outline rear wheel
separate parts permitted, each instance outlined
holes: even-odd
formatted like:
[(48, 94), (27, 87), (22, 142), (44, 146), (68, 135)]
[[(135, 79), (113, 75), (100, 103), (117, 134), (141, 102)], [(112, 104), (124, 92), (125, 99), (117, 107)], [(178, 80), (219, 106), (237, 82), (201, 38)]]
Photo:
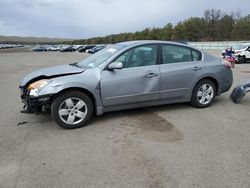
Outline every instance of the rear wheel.
[(246, 59), (245, 56), (241, 56), (239, 57), (238, 58), (238, 62), (241, 64), (245, 63)]
[(91, 118), (93, 114), (93, 106), (92, 102), (89, 97), (85, 94), (79, 91), (69, 91), (65, 93), (63, 93), (56, 98), (53, 102), (51, 108), (51, 113), (54, 120), (57, 124), (63, 128), (68, 129), (79, 128), (85, 126)]
[(215, 97), (216, 93), (216, 89), (215, 85), (211, 80), (205, 79), (200, 81), (196, 84), (196, 85), (193, 91), (191, 101), (191, 105), (195, 107), (202, 108), (203, 108), (207, 107), (211, 105)]

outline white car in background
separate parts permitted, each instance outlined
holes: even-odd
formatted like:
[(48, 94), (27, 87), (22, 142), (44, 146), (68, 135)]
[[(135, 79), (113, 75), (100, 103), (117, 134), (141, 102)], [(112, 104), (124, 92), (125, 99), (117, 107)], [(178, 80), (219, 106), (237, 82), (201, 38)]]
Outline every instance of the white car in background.
[(46, 50), (51, 51), (60, 51), (60, 47), (56, 46), (50, 46), (46, 48), (48, 49)]
[(241, 63), (246, 63), (249, 59), (250, 61), (250, 43), (245, 43), (247, 44), (243, 44), (240, 49), (234, 51), (234, 55), (236, 56), (236, 62)]
[[(232, 49), (233, 55), (234, 55), (236, 59), (236, 63), (244, 63), (248, 60), (250, 59), (250, 43), (243, 43), (236, 46), (233, 46)], [(225, 50), (230, 49), (230, 47), (222, 51), (222, 54), (221, 54), (224, 59), (227, 55), (227, 51)]]

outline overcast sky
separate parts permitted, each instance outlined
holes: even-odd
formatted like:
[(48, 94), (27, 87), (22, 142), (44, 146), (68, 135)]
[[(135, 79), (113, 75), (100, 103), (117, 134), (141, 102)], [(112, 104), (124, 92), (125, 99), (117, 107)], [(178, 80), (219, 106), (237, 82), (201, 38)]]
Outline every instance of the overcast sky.
[(198, 16), (203, 16), (204, 10), (213, 8), (222, 10), (224, 12), (240, 11), (243, 16), (250, 14), (250, 5), (249, 0), (0, 0), (0, 35), (33, 36), (60, 37), (67, 38), (85, 38), (123, 32), (131, 32), (141, 30), (147, 27), (161, 27), (170, 22), (174, 24), (187, 18)]

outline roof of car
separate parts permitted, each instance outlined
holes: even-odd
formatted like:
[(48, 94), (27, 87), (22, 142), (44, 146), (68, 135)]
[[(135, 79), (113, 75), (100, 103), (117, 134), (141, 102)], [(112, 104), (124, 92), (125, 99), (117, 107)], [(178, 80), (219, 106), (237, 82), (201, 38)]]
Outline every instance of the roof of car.
[(175, 44), (184, 46), (188, 46), (189, 45), (179, 42), (169, 41), (153, 40), (136, 40), (134, 41), (129, 41), (118, 43), (116, 44), (120, 45), (131, 46), (143, 44), (153, 44), (158, 43), (171, 44)]

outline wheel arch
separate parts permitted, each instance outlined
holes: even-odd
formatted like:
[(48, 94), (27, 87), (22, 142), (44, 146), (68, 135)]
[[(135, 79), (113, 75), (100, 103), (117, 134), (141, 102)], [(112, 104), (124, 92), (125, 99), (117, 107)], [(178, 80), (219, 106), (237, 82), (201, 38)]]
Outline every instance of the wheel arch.
[(79, 91), (85, 93), (90, 99), (93, 104), (94, 108), (94, 113), (96, 113), (96, 99), (93, 93), (92, 93), (88, 90), (84, 88), (78, 87), (71, 87), (63, 89), (51, 97), (51, 104), (55, 98), (60, 95), (66, 92), (73, 91)]
[(204, 80), (208, 80), (212, 81), (215, 85), (216, 89), (216, 95), (220, 94), (219, 93), (219, 83), (216, 78), (215, 78), (211, 76), (205, 76), (207, 77), (200, 78), (196, 83), (194, 86), (192, 91), (193, 91), (195, 87), (200, 81)]

